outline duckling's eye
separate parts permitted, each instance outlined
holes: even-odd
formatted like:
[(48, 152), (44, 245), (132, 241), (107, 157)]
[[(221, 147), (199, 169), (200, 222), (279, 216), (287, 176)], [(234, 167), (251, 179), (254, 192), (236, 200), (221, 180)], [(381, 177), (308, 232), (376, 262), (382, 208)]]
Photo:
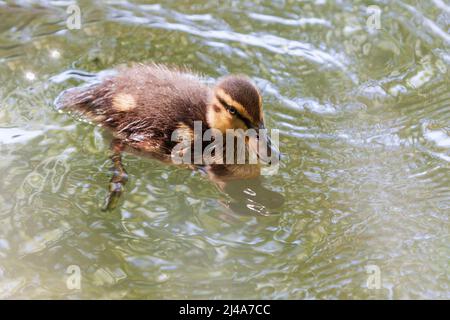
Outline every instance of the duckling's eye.
[(229, 113), (233, 115), (237, 114), (237, 110), (233, 107), (226, 103), (222, 98), (218, 97), (217, 97), (219, 101), (225, 108)]
[(234, 107), (229, 107), (228, 110), (229, 113), (233, 115), (235, 115), (237, 111)]

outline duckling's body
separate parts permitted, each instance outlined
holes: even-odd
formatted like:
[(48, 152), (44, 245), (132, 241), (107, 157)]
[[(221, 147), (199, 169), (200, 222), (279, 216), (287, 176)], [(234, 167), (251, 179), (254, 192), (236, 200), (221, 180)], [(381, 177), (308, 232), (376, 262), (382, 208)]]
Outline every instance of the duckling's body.
[(207, 104), (211, 89), (200, 82), (200, 78), (194, 75), (170, 69), (164, 66), (156, 65), (139, 65), (134, 67), (120, 70), (116, 76), (106, 79), (101, 83), (85, 88), (76, 88), (68, 91), (62, 98), (60, 105), (80, 111), (91, 120), (111, 130), (115, 137), (136, 150), (156, 154), (162, 157), (169, 156), (177, 141), (171, 141), (172, 132), (177, 129), (193, 130), (193, 121), (202, 121), (206, 130), (209, 126), (206, 120)]
[[(192, 145), (198, 137), (194, 135), (194, 121), (201, 121), (203, 133), (209, 129), (215, 129), (224, 135), (228, 129), (260, 129), (265, 127), (262, 110), (262, 100), (257, 88), (244, 76), (227, 76), (218, 81), (213, 88), (204, 84), (199, 76), (188, 72), (155, 64), (151, 64), (119, 69), (117, 75), (108, 78), (97, 84), (66, 90), (57, 101), (57, 108), (79, 111), (92, 121), (110, 130), (115, 138), (113, 159), (116, 171), (111, 184), (111, 192), (120, 194), (126, 177), (120, 158), (120, 152), (127, 148), (152, 155), (161, 160), (170, 160), (174, 148), (179, 141), (173, 141), (172, 135), (175, 130), (179, 130), (191, 139)], [(220, 164), (208, 164), (208, 174), (212, 179), (224, 181), (239, 178), (254, 178), (260, 175), (259, 165)], [(202, 141), (202, 149), (208, 144)]]

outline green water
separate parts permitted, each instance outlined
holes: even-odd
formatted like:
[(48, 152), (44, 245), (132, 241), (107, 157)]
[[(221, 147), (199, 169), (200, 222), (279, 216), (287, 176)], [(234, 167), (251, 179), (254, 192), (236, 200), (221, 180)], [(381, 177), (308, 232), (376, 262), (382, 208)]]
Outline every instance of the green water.
[[(248, 298), (286, 299), (423, 298), (449, 299), (450, 129), (450, 5), (447, 0), (419, 1), (259, 1), (165, 2), (149, 4), (128, 1), (78, 2), (82, 13), (81, 30), (67, 30), (67, 1), (0, 1), (0, 298), (84, 298), (193, 299)], [(281, 168), (276, 175), (264, 177), (264, 185), (284, 197), (284, 204), (269, 216), (235, 213), (226, 206), (227, 195), (219, 191), (204, 175), (129, 154), (123, 158), (130, 177), (122, 207), (111, 214), (100, 210), (110, 180), (109, 137), (99, 128), (54, 111), (53, 100), (62, 90), (85, 83), (86, 77), (75, 77), (75, 72), (97, 73), (131, 61), (151, 61), (188, 66), (212, 79), (231, 73), (246, 73), (263, 91), (267, 127), (280, 129)], [(68, 268), (73, 265), (81, 271), (81, 288), (67, 286)], [(379, 270), (381, 287), (372, 287), (370, 268)], [(374, 17), (369, 5), (380, 7), (379, 25), (369, 23)]]

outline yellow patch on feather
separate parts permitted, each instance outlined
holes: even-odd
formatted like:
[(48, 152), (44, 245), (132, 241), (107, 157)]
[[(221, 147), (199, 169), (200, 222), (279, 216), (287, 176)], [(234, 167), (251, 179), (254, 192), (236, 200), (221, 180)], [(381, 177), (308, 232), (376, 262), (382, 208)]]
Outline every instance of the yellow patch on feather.
[(181, 122), (179, 122), (176, 129), (179, 136), (183, 137), (185, 139), (191, 140), (191, 142), (194, 138), (194, 131), (187, 125)]
[(134, 97), (130, 94), (122, 93), (120, 93), (115, 96), (114, 96), (112, 104), (113, 108), (117, 111), (122, 112), (127, 112), (132, 110), (136, 108), (137, 105)]

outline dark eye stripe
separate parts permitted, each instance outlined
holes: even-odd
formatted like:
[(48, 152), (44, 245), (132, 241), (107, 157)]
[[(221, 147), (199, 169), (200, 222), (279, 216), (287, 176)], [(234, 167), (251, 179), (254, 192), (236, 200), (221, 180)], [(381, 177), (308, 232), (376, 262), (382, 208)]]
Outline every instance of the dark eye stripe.
[(243, 121), (248, 128), (252, 128), (254, 127), (251, 122), (250, 120), (245, 117), (244, 117), (232, 106), (231, 106), (224, 101), (221, 97), (217, 96), (216, 97), (221, 104), (225, 106), (226, 109), (230, 109), (232, 108), (236, 110), (235, 116), (236, 116)]
[(251, 121), (244, 117), (243, 117), (238, 113), (237, 112), (237, 116), (244, 122), (247, 127), (248, 128), (252, 128), (254, 127), (251, 122)]
[(227, 108), (226, 109), (234, 108), (233, 107), (226, 103), (221, 97), (217, 96), (216, 97), (222, 105), (223, 105)]

